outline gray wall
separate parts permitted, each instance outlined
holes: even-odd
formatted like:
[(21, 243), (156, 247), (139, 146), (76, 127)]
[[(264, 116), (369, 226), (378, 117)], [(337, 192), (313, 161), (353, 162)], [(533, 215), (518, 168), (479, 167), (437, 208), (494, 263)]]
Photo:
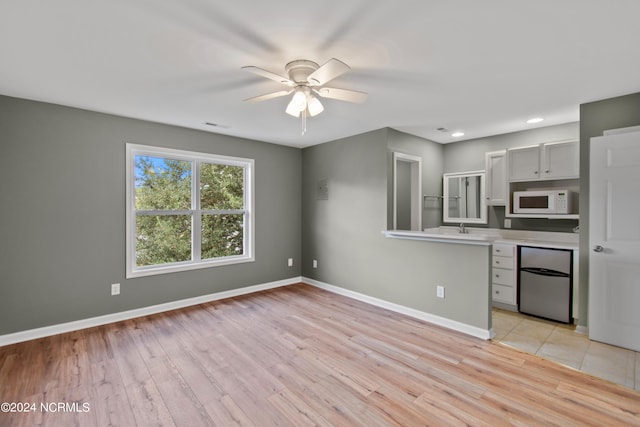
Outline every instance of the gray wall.
[(602, 135), (604, 130), (614, 129), (640, 125), (640, 93), (628, 95), (589, 103), (580, 105), (580, 164), (581, 174), (580, 185), (581, 189), (580, 206), (580, 290), (580, 310), (579, 317), (581, 326), (588, 326), (589, 280), (589, 256), (590, 252), (589, 241), (589, 188), (590, 138)]
[[(122, 311), (257, 284), (301, 276), (301, 150), (294, 148), (241, 139), (48, 104), (0, 96), (0, 334), (4, 334)], [(256, 190), (256, 262), (125, 280), (125, 142), (160, 146), (255, 159)], [(121, 283), (121, 296), (110, 297), (110, 283)], [(287, 257), (295, 258), (294, 268), (287, 267)]]
[[(450, 173), (480, 170), (485, 170), (485, 152), (494, 151), (548, 142), (566, 140), (577, 140), (579, 136), (579, 124), (575, 122), (566, 124), (551, 126), (475, 139), (447, 144), (443, 146), (443, 165), (444, 173)], [(563, 232), (570, 232), (579, 222), (572, 220), (557, 220), (518, 218), (512, 218), (512, 229)], [(506, 208), (498, 206), (490, 206), (488, 210), (488, 228), (503, 228)]]
[[(491, 327), (489, 277), (489, 247), (426, 242), (385, 238), (382, 233), (387, 227), (390, 152), (399, 147), (399, 140), (407, 137), (387, 129), (383, 129), (303, 149), (302, 161), (303, 191), (303, 275), (316, 280), (487, 330)], [(316, 200), (315, 191), (317, 181), (327, 178), (329, 193), (328, 200)], [(436, 298), (436, 285), (445, 285), (446, 299)], [(432, 174), (440, 186), (441, 171), (439, 167)], [(312, 259), (318, 260), (318, 269), (312, 268)], [(460, 259), (460, 266), (451, 261)], [(433, 163), (440, 161), (437, 154)], [(438, 147), (430, 147), (438, 153)]]

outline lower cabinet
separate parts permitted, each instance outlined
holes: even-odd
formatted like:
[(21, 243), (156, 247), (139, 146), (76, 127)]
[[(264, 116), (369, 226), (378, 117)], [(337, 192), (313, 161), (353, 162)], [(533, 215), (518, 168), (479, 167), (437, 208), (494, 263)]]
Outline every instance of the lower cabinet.
[(500, 308), (513, 311), (517, 311), (517, 279), (516, 270), (517, 266), (516, 259), (516, 246), (507, 244), (494, 244), (492, 252), (492, 301), (494, 307)]

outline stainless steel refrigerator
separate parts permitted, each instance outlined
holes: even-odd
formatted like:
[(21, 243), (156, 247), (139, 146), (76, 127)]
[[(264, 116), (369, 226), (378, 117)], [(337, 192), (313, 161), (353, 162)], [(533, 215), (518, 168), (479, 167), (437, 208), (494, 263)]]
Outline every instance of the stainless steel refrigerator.
[(519, 308), (520, 312), (566, 323), (572, 323), (572, 250), (520, 246), (519, 259)]

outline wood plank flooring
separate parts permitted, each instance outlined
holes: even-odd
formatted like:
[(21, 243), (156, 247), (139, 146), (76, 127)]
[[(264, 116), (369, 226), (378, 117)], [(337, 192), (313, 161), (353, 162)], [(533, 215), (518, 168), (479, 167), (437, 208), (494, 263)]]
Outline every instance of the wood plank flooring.
[(493, 342), (477, 339), (302, 284), (262, 292), (0, 348), (0, 402), (37, 405), (23, 412), (0, 412), (0, 426), (212, 426), (396, 426), (509, 426), (593, 426), (640, 425), (640, 393)]

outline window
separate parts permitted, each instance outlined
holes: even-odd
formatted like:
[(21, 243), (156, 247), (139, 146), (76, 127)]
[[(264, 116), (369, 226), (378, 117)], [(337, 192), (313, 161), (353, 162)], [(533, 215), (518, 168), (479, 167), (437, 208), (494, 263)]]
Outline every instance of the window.
[(236, 263), (253, 261), (253, 160), (132, 144), (127, 144), (127, 278)]

